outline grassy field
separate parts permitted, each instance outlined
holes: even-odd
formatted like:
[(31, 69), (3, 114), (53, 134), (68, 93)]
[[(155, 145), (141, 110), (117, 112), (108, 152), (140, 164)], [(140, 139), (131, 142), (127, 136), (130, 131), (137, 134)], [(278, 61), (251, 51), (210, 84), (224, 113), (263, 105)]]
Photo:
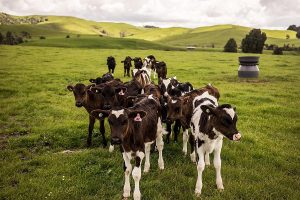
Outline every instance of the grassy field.
[[(81, 82), (88, 84), (88, 79), (101, 75), (107, 71), (105, 64), (107, 55), (116, 56), (117, 64), (115, 76), (122, 78), (123, 68), (120, 62), (126, 55), (143, 57), (153, 53), (159, 60), (164, 60), (168, 66), (168, 76), (176, 76), (181, 81), (189, 81), (196, 87), (200, 87), (207, 83), (213, 83), (221, 92), (220, 103), (230, 103), (236, 105), (239, 118), (238, 127), (243, 136), (241, 142), (235, 144), (225, 139), (222, 152), (222, 174), (225, 191), (220, 193), (216, 189), (214, 167), (210, 166), (204, 170), (202, 199), (300, 199), (300, 160), (299, 156), (300, 100), (300, 62), (299, 55), (289, 55), (277, 56), (265, 54), (261, 55), (260, 68), (260, 78), (255, 81), (242, 81), (237, 78), (238, 56), (245, 55), (216, 52), (186, 52), (180, 51), (93, 49), (12, 46), (0, 46), (0, 177), (0, 199), (121, 199), (123, 184), (123, 165), (119, 149), (111, 153), (102, 147), (97, 123), (94, 132), (92, 148), (86, 148), (86, 143), (88, 116), (84, 110), (75, 107), (73, 94), (66, 90), (66, 85)], [(181, 139), (179, 143), (166, 145), (164, 151), (165, 171), (158, 170), (157, 161), (157, 153), (152, 154), (150, 174), (142, 174), (141, 185), (142, 199), (194, 199), (194, 191), (197, 174), (196, 166), (190, 161), (189, 157), (184, 157), (181, 151), (182, 144)], [(65, 150), (74, 150), (71, 154), (61, 152)], [(108, 138), (110, 131), (106, 123)]]

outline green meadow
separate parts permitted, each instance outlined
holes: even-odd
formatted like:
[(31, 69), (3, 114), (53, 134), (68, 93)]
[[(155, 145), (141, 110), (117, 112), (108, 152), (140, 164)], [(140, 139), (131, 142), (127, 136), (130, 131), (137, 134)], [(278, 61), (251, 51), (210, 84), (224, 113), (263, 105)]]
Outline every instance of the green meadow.
[[(109, 153), (107, 148), (102, 148), (98, 122), (95, 126), (92, 147), (87, 149), (86, 143), (88, 124), (88, 116), (84, 108), (76, 108), (73, 95), (66, 89), (66, 85), (81, 82), (88, 85), (88, 79), (100, 76), (107, 71), (106, 58), (111, 55), (115, 57), (117, 62), (115, 76), (126, 82), (129, 78), (123, 79), (123, 67), (120, 61), (128, 55), (144, 57), (151, 54), (155, 55), (157, 59), (165, 61), (168, 67), (168, 77), (177, 76), (177, 80), (191, 82), (196, 89), (210, 82), (219, 89), (221, 94), (220, 103), (229, 103), (237, 106), (238, 118), (238, 128), (242, 134), (242, 140), (236, 143), (224, 139), (222, 154), (222, 175), (225, 189), (222, 193), (216, 189), (214, 165), (205, 168), (203, 178), (203, 193), (200, 199), (300, 199), (300, 159), (299, 155), (300, 103), (300, 58), (299, 54), (287, 54), (280, 56), (275, 56), (268, 52), (260, 55), (260, 77), (256, 80), (241, 80), (237, 78), (238, 57), (246, 54), (199, 51), (167, 51), (157, 50), (109, 49), (103, 47), (85, 48), (76, 48), (28, 46), (24, 45), (20, 46), (0, 46), (0, 190), (0, 199), (121, 199), (124, 179), (122, 155), (117, 147), (113, 153)], [(157, 164), (158, 153), (151, 153), (151, 168), (148, 174), (143, 173), (140, 184), (142, 199), (150, 200), (175, 199), (181, 200), (196, 199), (194, 192), (197, 175), (196, 165), (191, 162), (189, 156), (183, 157), (181, 133), (179, 144), (165, 144), (163, 153), (165, 164), (165, 170), (159, 171)], [(110, 130), (106, 121), (106, 137), (110, 138)]]

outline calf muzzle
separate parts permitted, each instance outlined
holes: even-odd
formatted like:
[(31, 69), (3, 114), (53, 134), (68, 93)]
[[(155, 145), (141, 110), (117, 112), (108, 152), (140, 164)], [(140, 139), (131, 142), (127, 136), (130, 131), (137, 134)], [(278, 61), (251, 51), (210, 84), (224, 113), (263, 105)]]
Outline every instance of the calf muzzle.
[(111, 143), (112, 145), (116, 145), (121, 144), (121, 142), (120, 138), (116, 137), (112, 137), (114, 138), (111, 138)]

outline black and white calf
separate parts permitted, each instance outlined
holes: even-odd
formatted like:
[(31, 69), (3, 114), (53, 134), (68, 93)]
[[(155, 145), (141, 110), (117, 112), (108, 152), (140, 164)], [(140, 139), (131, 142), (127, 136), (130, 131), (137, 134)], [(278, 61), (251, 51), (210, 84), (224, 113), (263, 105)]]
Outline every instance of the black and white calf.
[(193, 115), (191, 121), (191, 127), (192, 133), (195, 137), (196, 150), (199, 158), (197, 165), (198, 176), (195, 191), (196, 195), (200, 195), (202, 188), (202, 173), (205, 167), (205, 164), (209, 166), (209, 153), (214, 152), (214, 158), (213, 162), (216, 170), (216, 179), (217, 189), (224, 190), (221, 174), (221, 152), (223, 141), (224, 136), (231, 140), (236, 141), (241, 140), (241, 135), (236, 127), (237, 119), (235, 108), (228, 104), (220, 105), (219, 107), (215, 97), (208, 94), (208, 92), (204, 92), (203, 94), (195, 98), (193, 102), (194, 108)]
[[(123, 196), (125, 198), (129, 198), (131, 190), (130, 185), (130, 175), (131, 171), (135, 183), (135, 186), (133, 196), (135, 200), (139, 200), (141, 196), (139, 185), (141, 177), (141, 164), (144, 157), (145, 159), (144, 172), (148, 172), (150, 168), (150, 153), (151, 145), (155, 140), (159, 154), (158, 165), (160, 169), (164, 169), (164, 163), (162, 155), (163, 145), (162, 133), (163, 131), (160, 119), (158, 113), (160, 108), (159, 102), (151, 95), (138, 101), (133, 107), (126, 109), (122, 108), (118, 109), (113, 109), (109, 111), (105, 110), (96, 110), (92, 112), (92, 115), (98, 118), (102, 119), (107, 116), (111, 130), (111, 142), (114, 144), (121, 144), (123, 151), (122, 155), (123, 155), (125, 170), (125, 180)], [(135, 165), (133, 169), (130, 161), (135, 158)]]

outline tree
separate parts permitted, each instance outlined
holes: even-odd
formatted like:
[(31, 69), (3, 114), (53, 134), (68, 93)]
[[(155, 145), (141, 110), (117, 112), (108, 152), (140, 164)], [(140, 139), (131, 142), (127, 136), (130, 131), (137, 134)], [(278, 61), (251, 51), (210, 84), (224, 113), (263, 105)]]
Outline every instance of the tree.
[(11, 33), (13, 32), (8, 31), (6, 34), (6, 44), (12, 45), (16, 44), (15, 38), (13, 34)]
[(286, 34), (286, 39), (290, 39), (290, 35), (288, 34)]
[(0, 44), (3, 44), (4, 40), (4, 37), (0, 31)]
[(295, 25), (291, 25), (286, 29), (289, 30), (296, 31), (297, 30), (297, 26)]
[(279, 47), (275, 47), (277, 48), (274, 48), (273, 53), (275, 55), (283, 55), (283, 48)]
[(259, 29), (252, 29), (246, 36), (242, 41), (242, 51), (245, 53), (262, 53), (265, 42), (267, 38), (266, 34)]
[(237, 52), (237, 45), (236, 41), (232, 38), (230, 38), (224, 47), (224, 52)]
[(300, 30), (298, 30), (296, 36), (299, 40), (300, 38)]

